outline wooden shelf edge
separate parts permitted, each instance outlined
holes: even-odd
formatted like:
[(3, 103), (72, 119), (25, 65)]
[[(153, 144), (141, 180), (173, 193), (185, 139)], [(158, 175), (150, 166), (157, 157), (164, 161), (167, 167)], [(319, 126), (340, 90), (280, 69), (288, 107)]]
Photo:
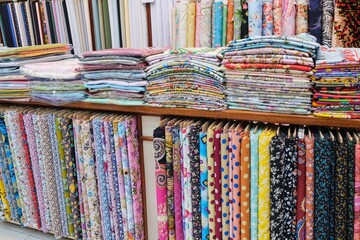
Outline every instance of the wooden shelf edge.
[(180, 108), (168, 108), (141, 106), (124, 106), (108, 104), (101, 104), (82, 102), (78, 102), (59, 106), (55, 106), (39, 102), (17, 102), (1, 101), (0, 99), (0, 103), (5, 104), (50, 107), (69, 108), (85, 110), (118, 112), (133, 113), (156, 116), (175, 116), (213, 118), (218, 119), (237, 120), (272, 123), (277, 124), (289, 124), (313, 126), (338, 127), (349, 128), (360, 128), (360, 120), (352, 119), (322, 118), (309, 115), (284, 114), (276, 113), (235, 110), (213, 111), (199, 110)]

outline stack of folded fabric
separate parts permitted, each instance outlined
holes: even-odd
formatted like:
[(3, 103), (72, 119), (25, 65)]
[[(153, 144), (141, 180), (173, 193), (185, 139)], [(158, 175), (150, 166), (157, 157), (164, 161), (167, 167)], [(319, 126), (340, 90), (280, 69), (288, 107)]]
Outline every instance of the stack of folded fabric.
[(24, 65), (21, 69), (22, 73), (29, 79), (31, 88), (31, 99), (37, 101), (43, 101), (55, 105), (59, 105), (83, 100), (86, 96), (85, 88), (79, 70), (80, 67), (78, 59), (74, 58), (60, 61), (36, 63)]
[(20, 71), (20, 67), (26, 64), (47, 61), (54, 61), (73, 57), (69, 54), (70, 48), (69, 44), (49, 44), (47, 45), (13, 48), (0, 48), (0, 99), (11, 101), (28, 101), (30, 98), (30, 88), (28, 80)]
[(314, 71), (313, 81), (314, 85), (314, 95), (313, 99), (314, 115), (322, 117), (347, 118), (360, 118), (360, 84), (359, 80), (360, 72), (360, 49), (348, 48), (333, 48), (321, 47), (319, 53)]
[(81, 69), (82, 75), (85, 85), (89, 92), (88, 98), (84, 101), (98, 103), (124, 105), (144, 105), (144, 94), (147, 84), (145, 68), (147, 66), (145, 58), (152, 55), (162, 53), (162, 49), (145, 48), (143, 49), (121, 48), (123, 49), (116, 49), (102, 50), (84, 53), (81, 62)]
[(159, 107), (179, 107), (209, 110), (221, 110), (226, 108), (223, 81), (223, 74), (220, 70), (221, 63), (218, 55), (222, 49), (202, 48), (183, 48), (185, 49), (169, 50), (162, 54), (149, 57), (146, 59), (149, 65), (147, 72), (149, 84), (147, 88), (146, 101), (149, 105)]
[(315, 38), (307, 34), (301, 34), (295, 37), (284, 37), (276, 36), (254, 37), (240, 40), (232, 41), (229, 45), (223, 52), (224, 57), (222, 69), (225, 73), (225, 82), (227, 98), (227, 103), (230, 109), (252, 110), (283, 113), (306, 114), (311, 114), (311, 81), (310, 79), (311, 71), (314, 66), (314, 59), (319, 46), (316, 42)]

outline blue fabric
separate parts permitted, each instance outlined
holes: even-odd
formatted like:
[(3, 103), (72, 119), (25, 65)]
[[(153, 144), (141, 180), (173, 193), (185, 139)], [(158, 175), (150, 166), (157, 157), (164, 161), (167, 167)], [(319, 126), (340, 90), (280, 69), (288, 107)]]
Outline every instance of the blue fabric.
[(199, 139), (200, 147), (199, 145), (200, 155), (200, 169), (201, 197), (201, 204), (202, 228), (202, 240), (206, 240), (209, 239), (209, 230), (208, 197), (208, 188), (207, 184), (208, 178), (207, 152), (207, 133), (202, 131), (199, 135)]
[(308, 22), (309, 26), (309, 30), (310, 34), (316, 37), (318, 43), (321, 44), (322, 42), (322, 1), (320, 0), (310, 0), (309, 3), (309, 15), (308, 13), (309, 18)]

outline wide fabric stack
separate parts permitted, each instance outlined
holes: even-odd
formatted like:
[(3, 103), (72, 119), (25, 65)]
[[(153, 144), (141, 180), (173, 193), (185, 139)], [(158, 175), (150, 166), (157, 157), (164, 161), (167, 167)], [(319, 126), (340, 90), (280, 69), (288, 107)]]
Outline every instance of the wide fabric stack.
[(360, 69), (360, 49), (348, 48), (333, 48), (321, 47), (319, 52), (314, 71), (313, 81), (314, 83), (314, 96), (313, 100), (314, 116), (341, 118), (360, 118), (360, 85), (359, 81)]
[(59, 105), (83, 100), (86, 96), (85, 88), (79, 71), (79, 60), (74, 58), (61, 61), (37, 63), (25, 65), (21, 68), (22, 72), (29, 78), (31, 87), (31, 99), (37, 101), (43, 101), (55, 105)]
[(302, 34), (295, 37), (282, 37), (278, 36), (256, 37), (240, 40), (232, 41), (227, 48), (223, 52), (224, 56), (222, 69), (225, 73), (225, 82), (227, 98), (227, 103), (230, 109), (251, 110), (271, 112), (302, 114), (311, 114), (311, 81), (309, 77), (312, 73), (316, 52), (319, 47), (315, 38), (307, 34)]
[(147, 72), (149, 84), (147, 88), (146, 102), (151, 106), (162, 107), (179, 107), (209, 110), (221, 110), (226, 108), (223, 81), (223, 73), (220, 72), (220, 59), (217, 57), (222, 49), (202, 48), (184, 48), (175, 50), (169, 50), (162, 54), (146, 58), (149, 65)]
[(140, 49), (125, 48), (121, 49), (115, 49), (86, 52), (81, 59), (81, 70), (85, 85), (89, 92), (89, 97), (85, 100), (88, 102), (124, 105), (142, 105), (147, 84), (145, 68), (147, 66), (145, 58), (151, 55), (162, 53), (163, 49), (156, 49), (148, 48)]
[(30, 87), (27, 78), (20, 72), (20, 68), (22, 65), (32, 63), (44, 61), (53, 61), (69, 57), (72, 55), (67, 54), (71, 49), (68, 44), (51, 44), (47, 45), (35, 46), (30, 47), (10, 48), (0, 48), (0, 99), (6, 100), (23, 101), (27, 101), (31, 98), (29, 97)]

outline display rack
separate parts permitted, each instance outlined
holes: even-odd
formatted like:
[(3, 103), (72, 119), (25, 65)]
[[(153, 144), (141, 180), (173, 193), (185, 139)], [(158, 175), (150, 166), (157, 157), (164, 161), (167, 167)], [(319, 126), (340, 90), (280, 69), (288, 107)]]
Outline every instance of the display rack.
[[(235, 120), (259, 122), (278, 124), (290, 124), (308, 126), (319, 126), (339, 128), (360, 128), (360, 120), (350, 119), (322, 118), (309, 115), (282, 114), (278, 113), (272, 113), (249, 111), (232, 110), (214, 111), (198, 110), (182, 108), (166, 108), (143, 106), (124, 106), (108, 104), (101, 104), (82, 102), (77, 102), (59, 106), (55, 106), (40, 102), (12, 102), (0, 100), (0, 104), (7, 105), (12, 105), (40, 107), (62, 108), (83, 110), (111, 112), (128, 113), (136, 114), (139, 139), (140, 162), (141, 166), (142, 182), (142, 186), (145, 186), (144, 158), (143, 141), (152, 141), (152, 137), (147, 136), (143, 136), (141, 118), (143, 116), (158, 116), (162, 117), (169, 116), (178, 116), (185, 117), (204, 118), (228, 120)], [(145, 187), (143, 191), (144, 225), (145, 236), (148, 236), (147, 215), (146, 192)]]

